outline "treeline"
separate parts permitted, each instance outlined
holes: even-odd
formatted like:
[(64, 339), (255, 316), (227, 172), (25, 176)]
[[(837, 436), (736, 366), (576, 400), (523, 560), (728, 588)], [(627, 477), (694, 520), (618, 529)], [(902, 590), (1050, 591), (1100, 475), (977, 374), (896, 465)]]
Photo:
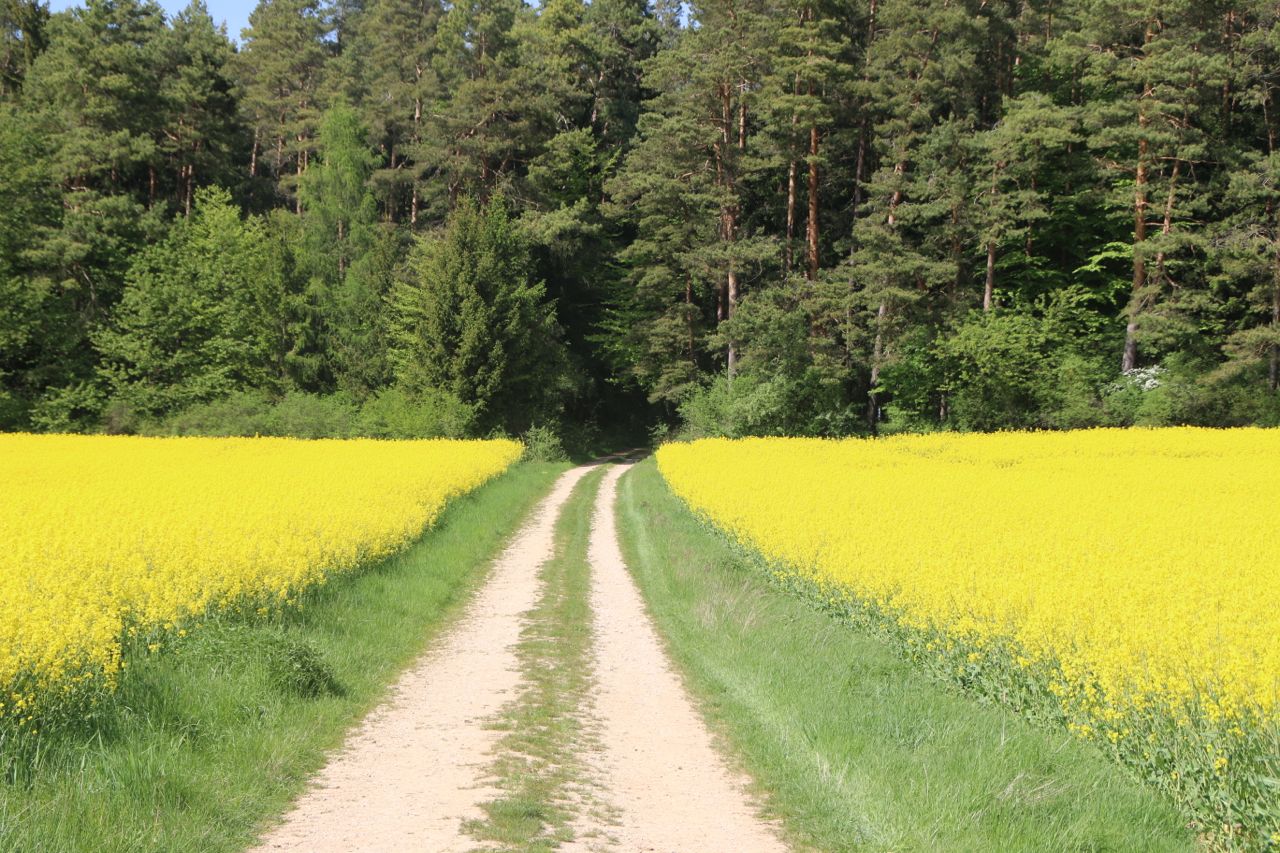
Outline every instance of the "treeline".
[(262, 0), (236, 47), (198, 1), (170, 20), (149, 0), (99, 0), (55, 16), (33, 0), (0, 0), (0, 428), (301, 432), (309, 434), (483, 434), (548, 425), (682, 424), (689, 432), (842, 434), (889, 429), (1063, 428), (1107, 424), (1280, 423), (1280, 158), (1276, 154), (1280, 10), (1265, 2), (1059, 0), (710, 0), (689, 6), (633, 0), (549, 0), (534, 10), (518, 0)]

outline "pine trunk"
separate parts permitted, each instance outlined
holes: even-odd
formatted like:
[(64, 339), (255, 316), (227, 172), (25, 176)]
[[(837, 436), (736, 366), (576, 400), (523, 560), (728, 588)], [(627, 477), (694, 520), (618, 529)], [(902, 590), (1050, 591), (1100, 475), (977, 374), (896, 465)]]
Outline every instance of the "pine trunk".
[[(1277, 256), (1275, 274), (1272, 291), (1272, 334), (1280, 337), (1280, 256)], [(1280, 342), (1275, 342), (1274, 337), (1270, 349), (1269, 380), (1269, 389), (1274, 393), (1280, 391)]]
[(693, 294), (693, 279), (689, 275), (686, 279), (685, 298), (685, 307), (687, 334), (688, 355), (692, 368), (696, 373), (697, 365), (695, 332), (694, 319)]
[(867, 423), (871, 433), (876, 434), (879, 418), (879, 411), (878, 398), (875, 389), (879, 381), (883, 356), (883, 326), (888, 310), (887, 303), (882, 300), (878, 306), (875, 323), (876, 328), (873, 348), (868, 397)]
[(784, 247), (784, 275), (789, 275), (793, 264), (794, 244), (794, 233), (796, 212), (798, 166), (797, 161), (793, 160), (789, 163), (786, 208), (786, 237)]
[[(421, 131), (421, 123), (423, 112), (423, 102), (421, 97), (415, 97), (413, 123), (414, 127), (412, 140), (413, 146), (410, 152), (410, 157), (416, 159), (420, 154)], [(411, 201), (410, 220), (411, 228), (417, 224), (420, 203), (419, 186), (419, 178), (416, 167), (410, 171), (411, 179)], [(419, 85), (423, 72), (421, 65), (416, 67), (415, 85)]]
[[(1161, 235), (1167, 237), (1172, 231), (1172, 218), (1181, 163), (1180, 159), (1175, 161), (1170, 179), (1170, 183), (1162, 218)], [(1163, 248), (1156, 254), (1156, 275), (1155, 282), (1157, 286), (1161, 285), (1167, 280), (1166, 267), (1166, 254)]]
[[(867, 419), (870, 432), (876, 434), (879, 417), (879, 401), (875, 389), (879, 381), (884, 354), (884, 324), (889, 310), (887, 302), (883, 297), (878, 306), (875, 321), (875, 329), (869, 385)], [(896, 228), (896, 209), (902, 201), (902, 192), (900, 188), (895, 190), (891, 200), (886, 222), (891, 230)], [(895, 173), (900, 176), (905, 174), (906, 162), (898, 162), (895, 166)]]
[[(731, 262), (728, 274), (727, 287), (727, 294), (728, 316), (731, 317), (738, 300), (739, 294), (737, 274)], [(727, 366), (728, 376), (731, 381), (736, 374), (737, 354), (736, 347), (731, 338), (728, 346), (727, 357)]]
[[(1148, 142), (1145, 136), (1139, 140), (1138, 160), (1136, 172), (1134, 214), (1135, 218), (1133, 272), (1131, 298), (1127, 311), (1128, 317), (1122, 362), (1122, 372), (1133, 370), (1137, 363), (1137, 344), (1136, 337), (1139, 316), (1142, 311), (1147, 279), (1146, 265), (1143, 255), (1143, 247), (1147, 234), (1146, 218), (1148, 181), (1147, 160)], [(1146, 120), (1144, 112), (1138, 120), (1145, 129)]]
[[(786, 211), (786, 241), (784, 249), (784, 274), (789, 275), (793, 266), (798, 176), (798, 162), (794, 158), (789, 162), (788, 173)], [(794, 111), (791, 118), (792, 133), (794, 138), (799, 122), (799, 116)], [(798, 96), (800, 92), (801, 82), (797, 73), (793, 87), (793, 94)]]
[(819, 149), (819, 129), (814, 125), (810, 130), (808, 181), (807, 266), (807, 276), (810, 281), (815, 280), (819, 267), (819, 169), (817, 160)]
[(995, 241), (988, 241), (986, 247), (987, 252), (986, 271), (983, 300), (983, 312), (989, 312), (992, 308), (995, 276), (996, 246)]
[(853, 214), (856, 220), (858, 211), (863, 202), (863, 186), (866, 158), (868, 125), (864, 119), (860, 132), (855, 165), (853, 203)]
[[(1133, 370), (1137, 364), (1137, 335), (1139, 318), (1144, 306), (1147, 275), (1143, 246), (1147, 235), (1146, 212), (1148, 204), (1148, 146), (1147, 129), (1149, 121), (1145, 104), (1153, 95), (1152, 85), (1146, 82), (1140, 99), (1138, 113), (1139, 137), (1135, 181), (1134, 218), (1135, 216), (1132, 291), (1127, 312), (1128, 316), (1122, 361), (1122, 372)], [(1146, 35), (1144, 45), (1150, 42), (1153, 33), (1149, 27)]]

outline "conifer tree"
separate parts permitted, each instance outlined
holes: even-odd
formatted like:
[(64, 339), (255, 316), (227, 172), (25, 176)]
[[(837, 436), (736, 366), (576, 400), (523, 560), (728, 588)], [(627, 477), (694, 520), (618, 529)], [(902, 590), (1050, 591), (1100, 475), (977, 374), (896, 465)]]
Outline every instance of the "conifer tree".
[(290, 356), (302, 384), (323, 389), (336, 385), (363, 398), (386, 379), (385, 357), (362, 349), (382, 343), (382, 298), (387, 292), (395, 263), (386, 253), (395, 246), (394, 235), (377, 226), (376, 205), (368, 183), (378, 160), (366, 141), (366, 132), (352, 107), (341, 103), (325, 112), (317, 134), (315, 161), (302, 177), (298, 188), (302, 212), (299, 243), (295, 249), (296, 269), (305, 286), (296, 301), (296, 321), (303, 330)]
[(1054, 155), (1067, 146), (1080, 141), (1075, 111), (1058, 107), (1044, 94), (1033, 92), (1005, 102), (1003, 116), (993, 127), (975, 135), (975, 224), (985, 256), (985, 269), (981, 301), (983, 311), (990, 311), (996, 304), (995, 293), (999, 249), (1015, 241), (1026, 241), (1034, 224), (1048, 217), (1049, 200), (1035, 182)]
[(89, 336), (106, 321), (122, 292), (124, 276), (135, 248), (161, 230), (169, 198), (159, 150), (165, 112), (159, 89), (163, 75), (164, 13), (150, 0), (90, 0), (85, 7), (54, 15), (49, 26), (50, 45), (28, 69), (22, 93), (23, 116), (46, 146), (42, 156), (48, 179), (59, 195), (60, 215), (40, 229), (25, 261), (56, 294), (56, 304), (65, 307), (72, 322), (63, 327), (66, 336), (50, 345), (45, 361), (60, 363), (31, 413), (37, 422), (53, 428), (72, 429), (93, 422), (101, 399), (92, 376), (97, 358)]
[(240, 100), (253, 136), (248, 172), (251, 178), (262, 174), (275, 181), (277, 194), (298, 206), (296, 187), (299, 175), (306, 170), (314, 145), (315, 128), (322, 108), (321, 97), (324, 64), (333, 51), (325, 38), (331, 27), (317, 0), (260, 0), (243, 35), (245, 43), (236, 58), (235, 76), (242, 93)]
[(259, 219), (242, 217), (225, 189), (198, 189), (191, 219), (178, 222), (165, 240), (139, 254), (130, 269), (125, 293), (111, 325), (95, 334), (95, 342), (104, 354), (104, 371), (117, 398), (139, 413), (152, 415), (219, 398), (235, 390), (280, 388), (283, 377), (283, 317), (285, 298), (282, 257)]
[(397, 382), (410, 392), (445, 391), (475, 409), (481, 431), (502, 428), (517, 432), (556, 416), (566, 390), (565, 362), (552, 304), (545, 299), (544, 284), (533, 279), (529, 246), (508, 214), (506, 199), (496, 195), (482, 207), (468, 198), (461, 200), (441, 234), (420, 239), (411, 257), (409, 275), (393, 292), (393, 346), (390, 354)]
[[(958, 211), (944, 196), (955, 192), (943, 182), (932, 181), (933, 156), (940, 155), (951, 161), (943, 167), (955, 175), (961, 150), (946, 138), (973, 126), (979, 108), (982, 77), (979, 55), (986, 38), (986, 23), (968, 4), (943, 1), (920, 4), (903, 0), (882, 0), (871, 20), (861, 87), (864, 99), (875, 103), (878, 115), (871, 132), (871, 153), (879, 167), (870, 172), (862, 193), (866, 201), (853, 228), (853, 248), (847, 266), (848, 294), (842, 298), (838, 293), (826, 309), (859, 320), (844, 323), (843, 336), (852, 350), (866, 354), (852, 359), (867, 366), (867, 424), (873, 430), (880, 416), (879, 384), (882, 370), (892, 355), (894, 337), (911, 319), (905, 312), (942, 285), (954, 284), (959, 274), (953, 242), (942, 254), (927, 245)], [(946, 116), (947, 126), (935, 131), (935, 116)]]
[[(754, 132), (758, 89), (765, 70), (758, 45), (766, 30), (766, 18), (758, 5), (710, 4), (698, 9), (699, 27), (685, 31), (677, 46), (658, 54), (646, 66), (648, 78), (659, 93), (648, 105), (650, 112), (641, 122), (637, 143), (610, 192), (638, 225), (637, 241), (627, 253), (634, 265), (638, 262), (636, 299), (658, 303), (650, 330), (660, 338), (640, 344), (654, 356), (664, 351), (660, 341), (678, 333), (687, 345), (668, 350), (667, 362), (647, 369), (649, 375), (679, 377), (705, 356), (698, 337), (698, 315), (707, 313), (714, 324), (730, 320), (743, 293), (743, 281), (776, 254), (772, 241), (759, 237), (749, 225), (743, 203), (748, 185), (765, 165)], [(674, 399), (690, 386), (686, 381), (666, 379), (651, 392), (658, 398)], [(659, 277), (646, 268), (660, 252), (675, 253)], [(736, 368), (736, 346), (726, 340), (724, 366), (731, 376)], [(672, 215), (683, 215), (684, 224), (670, 222)]]
[(439, 81), (435, 67), (438, 27), (445, 10), (439, 0), (372, 0), (366, 7), (347, 52), (358, 79), (361, 118), (370, 129), (370, 138), (382, 154), (382, 162), (372, 178), (385, 218), (417, 225), (423, 194), (424, 166), (416, 159), (424, 143), (424, 130), (430, 108), (439, 94)]
[(234, 52), (224, 32), (215, 25), (203, 0), (192, 0), (191, 4), (176, 16), (161, 41), (164, 76), (160, 94), (165, 109), (164, 128), (158, 145), (172, 172), (176, 206), (187, 216), (191, 213), (196, 187), (208, 184), (231, 185), (238, 177), (235, 172), (247, 142), (245, 130), (241, 124), (229, 68)]
[(48, 7), (37, 0), (0, 0), (0, 101), (16, 98), (26, 72), (36, 58), (47, 46), (46, 30), (49, 14)]
[(1118, 198), (1127, 198), (1132, 222), (1132, 282), (1125, 313), (1127, 320), (1120, 369), (1127, 372), (1138, 366), (1140, 338), (1160, 333), (1160, 318), (1174, 319), (1161, 308), (1169, 307), (1163, 297), (1176, 283), (1180, 262), (1201, 237), (1190, 223), (1198, 197), (1188, 191), (1194, 182), (1194, 165), (1210, 157), (1212, 111), (1207, 111), (1227, 81), (1226, 56), (1219, 43), (1221, 32), (1213, 5), (1187, 0), (1176, 2), (1122, 2), (1095, 0), (1081, 4), (1081, 29), (1063, 42), (1079, 51), (1087, 102), (1084, 119), (1090, 143), (1103, 165), (1103, 172)]
[(526, 85), (533, 83), (518, 71), (519, 45), (516, 31), (518, 22), (532, 12), (518, 0), (468, 0), (451, 5), (437, 32), (437, 48), (433, 61), (439, 87), (431, 105), (421, 147), (413, 153), (432, 177), (423, 184), (432, 190), (432, 197), (425, 200), (438, 220), (463, 195), (474, 194), (482, 198), (507, 186), (533, 150), (532, 126), (535, 119)]
[(48, 143), (36, 134), (27, 117), (9, 105), (0, 102), (0, 224), (0, 429), (30, 428), (29, 410), (48, 387), (63, 384), (69, 367), (78, 361), (79, 323), (71, 296), (31, 260), (42, 234), (57, 226), (61, 198), (42, 153)]

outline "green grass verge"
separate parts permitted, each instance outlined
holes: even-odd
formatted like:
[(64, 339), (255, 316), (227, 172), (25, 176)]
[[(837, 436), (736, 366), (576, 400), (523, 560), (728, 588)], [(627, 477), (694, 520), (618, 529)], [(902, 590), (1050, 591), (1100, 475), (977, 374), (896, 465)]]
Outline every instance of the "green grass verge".
[(517, 652), (525, 682), (519, 696), (504, 711), (499, 725), (504, 731), (493, 771), (503, 795), (483, 806), (486, 818), (471, 822), (467, 829), (475, 837), (487, 843), (481, 849), (506, 853), (551, 851), (572, 836), (569, 825), (575, 809), (586, 805), (579, 781), (585, 776), (581, 758), (587, 741), (582, 713), (591, 683), (592, 628), (588, 550), (595, 500), (606, 466), (602, 466), (582, 479), (564, 506), (556, 525), (554, 555), (540, 570), (544, 586), (538, 602), (528, 616)]
[(883, 642), (770, 585), (762, 568), (704, 525), (669, 491), (651, 459), (637, 466), (620, 481), (618, 514), (624, 554), (671, 652), (713, 722), (757, 783), (768, 809), (780, 817), (791, 840), (823, 850), (1058, 851), (1165, 851), (1194, 849), (1195, 844), (1173, 805), (1140, 783), (1093, 748), (1065, 734), (1038, 728), (1006, 711), (955, 692), (918, 671)]
[(0, 786), (0, 851), (103, 851), (235, 851), (252, 843), (264, 822), (284, 810), (351, 725), (380, 700), (397, 675), (425, 649), (486, 575), (485, 567), (566, 465), (523, 463), (474, 492), (451, 503), (433, 530), (403, 553), (351, 576), (339, 578), (306, 598), (305, 608), (259, 623), (227, 619), (210, 624), (171, 651), (136, 661), (93, 729), (65, 735), (42, 745), (42, 752), (20, 782)]

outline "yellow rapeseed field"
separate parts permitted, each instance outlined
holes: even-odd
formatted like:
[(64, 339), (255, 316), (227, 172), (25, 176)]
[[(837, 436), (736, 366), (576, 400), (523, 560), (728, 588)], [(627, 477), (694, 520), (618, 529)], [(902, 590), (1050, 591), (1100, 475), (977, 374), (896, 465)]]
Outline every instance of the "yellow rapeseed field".
[(270, 438), (236, 439), (8, 435), (0, 437), (0, 717), (32, 724), (37, 711), (85, 688), (110, 689), (123, 665), (122, 648), (133, 636), (156, 647), (169, 632), (183, 634), (201, 619), (226, 607), (274, 609), (329, 576), (398, 550), (430, 526), (448, 501), (504, 471), (522, 452), (514, 441), (306, 441)]
[(1024, 705), (1039, 692), (1077, 735), (1096, 740), (1203, 810), (1208, 806), (1217, 817), (1280, 829), (1280, 760), (1275, 748), (1280, 702), (1280, 431), (1177, 429), (1022, 434), (901, 436), (875, 440), (747, 439), (665, 445), (657, 454), (665, 480), (692, 508), (830, 602), (895, 625), (912, 655), (943, 662), (957, 680), (1003, 697), (1015, 692)]

